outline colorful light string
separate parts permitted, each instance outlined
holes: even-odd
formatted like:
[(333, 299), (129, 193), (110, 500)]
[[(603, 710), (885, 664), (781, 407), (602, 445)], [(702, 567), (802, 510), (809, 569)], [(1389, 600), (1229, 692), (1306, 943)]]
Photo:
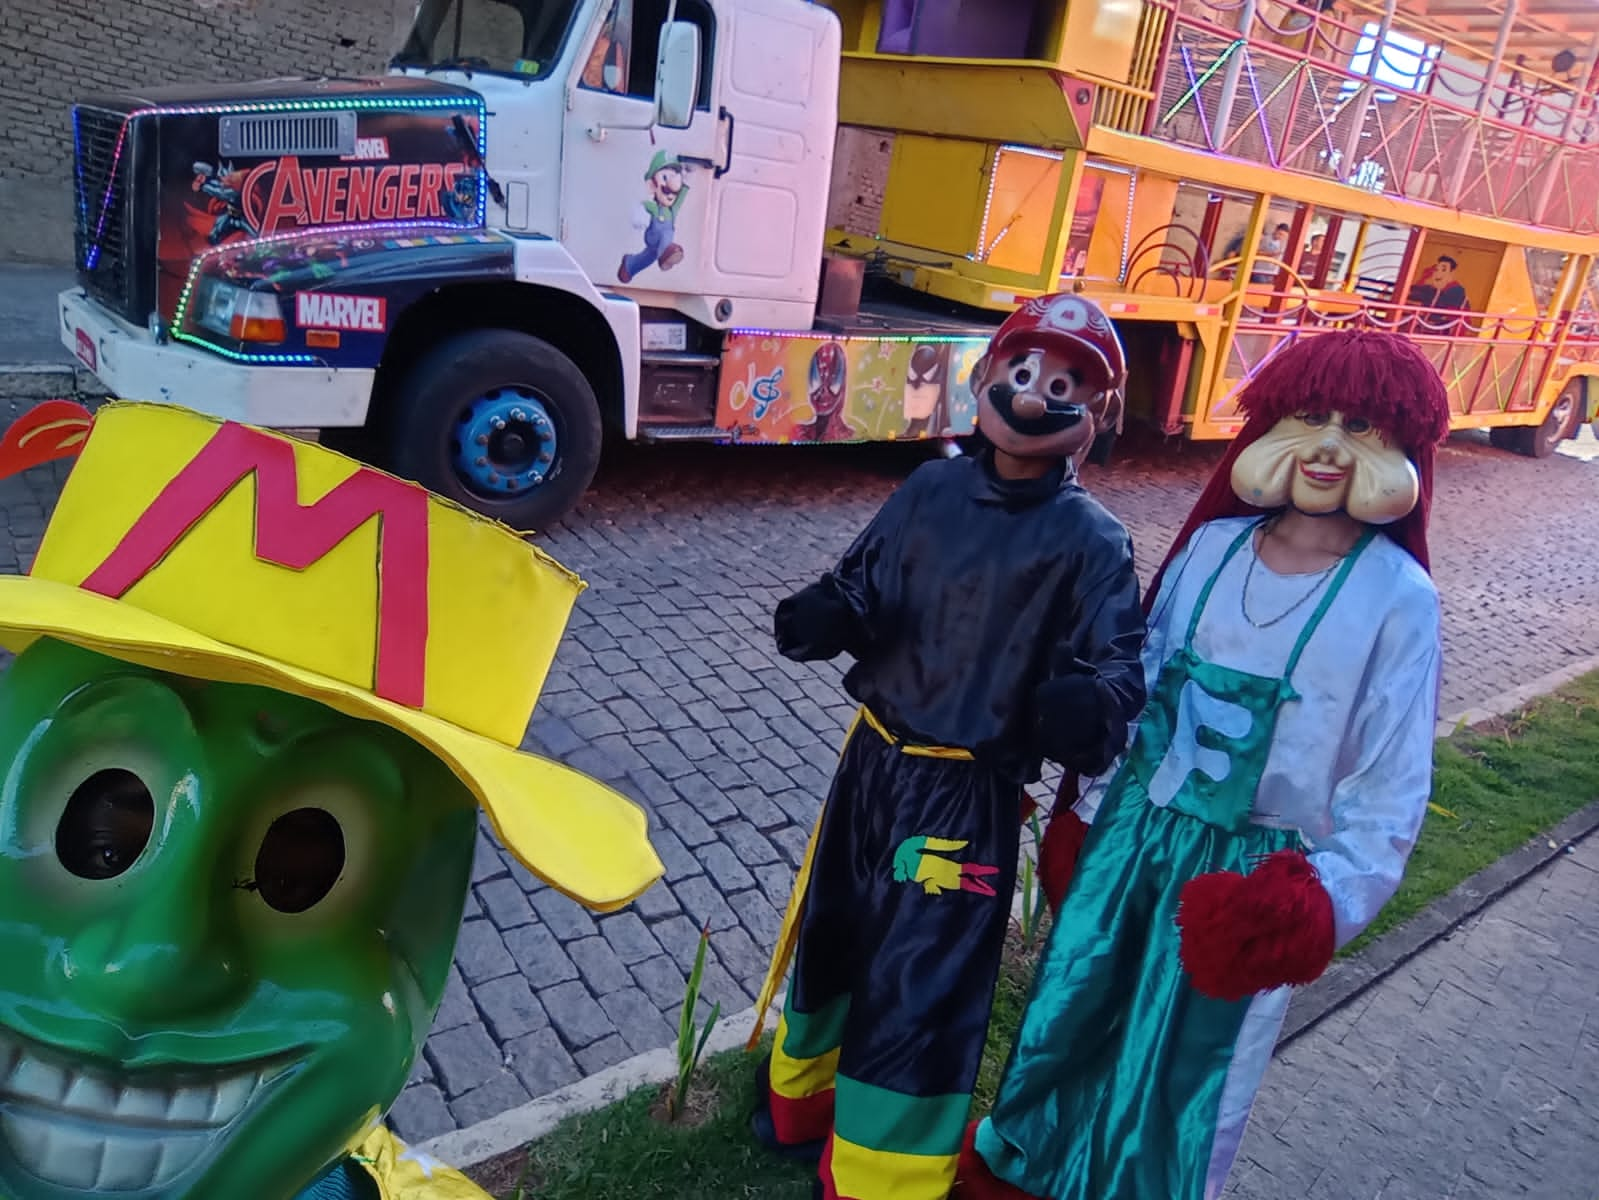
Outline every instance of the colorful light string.
[[(402, 96), (398, 97), (353, 97), (321, 99), (222, 102), (213, 104), (152, 106), (135, 110), (124, 117), (115, 144), (93, 239), (85, 259), (85, 269), (92, 272), (98, 263), (120, 162), (131, 126), (138, 118), (151, 117), (321, 111), (417, 111), (474, 108), (477, 118), (477, 154), (480, 162), (475, 223), (480, 226), (486, 221), (487, 189), (486, 143), (487, 131), (486, 104), (480, 96)], [(77, 166), (80, 182), (80, 212), (83, 202), (81, 195), (82, 163), (78, 112), (74, 109), (75, 149), (79, 151)], [(452, 227), (461, 223), (449, 222)]]
[(230, 243), (206, 250), (195, 258), (174, 311), (171, 332), (175, 340), (202, 347), (235, 361), (258, 364), (297, 365), (322, 365), (326, 360), (309, 354), (258, 353), (243, 352), (219, 345), (185, 329), (189, 306), (204, 268), (210, 261), (227, 254), (240, 254), (267, 246), (307, 239), (337, 238), (342, 235), (355, 234), (377, 237), (422, 229), (449, 230), (450, 234), (443, 238), (435, 234), (433, 244), (502, 241), (503, 235), (487, 230), (468, 230), (450, 221), (408, 221), (395, 223), (361, 223), (304, 228), (260, 238)]

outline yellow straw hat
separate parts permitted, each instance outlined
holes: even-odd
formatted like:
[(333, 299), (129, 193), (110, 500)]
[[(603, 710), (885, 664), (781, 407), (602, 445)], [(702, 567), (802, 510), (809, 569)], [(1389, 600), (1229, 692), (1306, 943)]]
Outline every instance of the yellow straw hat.
[(0, 576), (0, 644), (17, 653), (40, 637), (54, 638), (153, 669), (196, 678), (273, 688), (400, 730), (435, 753), (476, 795), (503, 844), (540, 879), (594, 909), (624, 906), (661, 876), (662, 866), (648, 841), (646, 815), (631, 801), (580, 772), (517, 749), (583, 581), (508, 529), (318, 445), (163, 405), (109, 403), (95, 415), (67, 402), (49, 402), (16, 422), (0, 444), (0, 476), (54, 458), (78, 455), (28, 576)]

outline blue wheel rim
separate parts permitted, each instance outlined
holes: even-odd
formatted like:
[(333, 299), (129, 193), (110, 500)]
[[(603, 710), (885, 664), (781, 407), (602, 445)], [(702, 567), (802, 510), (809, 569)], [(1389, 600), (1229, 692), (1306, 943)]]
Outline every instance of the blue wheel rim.
[(557, 463), (559, 439), (555, 421), (542, 399), (527, 389), (501, 388), (483, 395), (462, 409), (454, 434), (452, 461), (457, 475), (470, 490), (489, 498), (512, 498), (523, 496), (543, 484)]

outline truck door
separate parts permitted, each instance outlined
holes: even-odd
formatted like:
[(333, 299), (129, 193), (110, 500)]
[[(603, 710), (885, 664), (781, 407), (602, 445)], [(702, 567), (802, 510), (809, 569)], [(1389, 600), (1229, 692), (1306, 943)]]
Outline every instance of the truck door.
[(571, 84), (563, 138), (561, 240), (597, 285), (702, 296), (707, 289), (713, 248), (708, 239), (719, 125), (712, 107), (718, 28), (708, 0), (677, 0), (676, 19), (697, 23), (701, 33), (700, 93), (688, 129), (653, 126), (656, 61), (669, 0), (605, 0), (597, 27), (588, 34)]
[[(785, 0), (732, 0), (721, 5), (721, 63), (716, 88), (719, 123), (717, 185), (713, 194), (711, 291), (732, 297), (813, 304), (817, 292), (837, 117), (841, 38), (837, 16), (825, 6)], [(760, 318), (744, 304), (744, 320)]]

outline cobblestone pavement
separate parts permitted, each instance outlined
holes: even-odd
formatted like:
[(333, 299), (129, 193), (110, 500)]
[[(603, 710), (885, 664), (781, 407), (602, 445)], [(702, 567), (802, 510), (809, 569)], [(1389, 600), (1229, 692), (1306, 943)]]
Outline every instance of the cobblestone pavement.
[[(526, 743), (613, 783), (645, 805), (667, 877), (626, 911), (598, 918), (542, 885), (482, 835), (454, 974), (425, 1054), (392, 1119), (402, 1134), (416, 1140), (475, 1123), (629, 1057), (671, 1042), (701, 924), (713, 931), (704, 993), (731, 1014), (750, 1005), (851, 712), (836, 666), (788, 664), (771, 647), (770, 614), (778, 599), (817, 576), (844, 548), (916, 459), (915, 448), (777, 450), (625, 446), (610, 458), (584, 509), (544, 541), (549, 550), (588, 579)], [(1599, 557), (1587, 551), (1599, 466), (1567, 455), (1533, 463), (1463, 439), (1442, 452), (1433, 553), (1446, 608), (1446, 711), (1462, 708), (1599, 650), (1590, 615), (1599, 599)], [(1108, 472), (1090, 471), (1088, 483), (1131, 528), (1147, 578), (1220, 452), (1215, 446), (1130, 448)], [(57, 466), (0, 484), (0, 571), (27, 567), (64, 470)]]
[(1593, 1200), (1599, 1189), (1599, 955), (1599, 838), (1591, 837), (1286, 1048), (1268, 1072), (1226, 1197), (1235, 1200), (1482, 1200)]

